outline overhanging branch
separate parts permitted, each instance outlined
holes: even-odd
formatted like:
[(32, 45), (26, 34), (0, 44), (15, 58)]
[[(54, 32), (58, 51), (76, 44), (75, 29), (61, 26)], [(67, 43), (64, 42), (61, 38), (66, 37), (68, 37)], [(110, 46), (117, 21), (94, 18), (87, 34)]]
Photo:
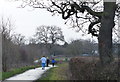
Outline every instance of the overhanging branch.
[(89, 26), (88, 30), (90, 34), (91, 33), (93, 36), (97, 36), (98, 38), (97, 30), (93, 28), (93, 26), (101, 22), (100, 19), (96, 21), (91, 23)]

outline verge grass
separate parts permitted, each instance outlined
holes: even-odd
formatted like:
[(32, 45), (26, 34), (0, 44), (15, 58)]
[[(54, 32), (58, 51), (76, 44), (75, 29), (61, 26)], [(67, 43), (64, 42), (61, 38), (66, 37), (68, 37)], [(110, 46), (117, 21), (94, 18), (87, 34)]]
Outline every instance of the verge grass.
[(41, 80), (68, 80), (68, 66), (69, 68), (68, 63), (63, 63), (61, 64), (56, 65), (59, 67), (50, 68), (52, 69), (49, 70), (45, 72), (47, 73), (44, 73), (40, 79), (34, 82), (39, 82)]
[(39, 66), (25, 66), (27, 67), (17, 68), (7, 72), (4, 72), (0, 73), (1, 77), (0, 80), (4, 80), (17, 74), (23, 73), (24, 72), (30, 69), (33, 69), (37, 67), (41, 67)]

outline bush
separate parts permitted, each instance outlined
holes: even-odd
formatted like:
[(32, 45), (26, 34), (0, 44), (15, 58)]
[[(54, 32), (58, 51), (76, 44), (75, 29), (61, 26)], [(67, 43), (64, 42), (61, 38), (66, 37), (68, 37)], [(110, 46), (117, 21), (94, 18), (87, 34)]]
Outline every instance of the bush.
[(120, 73), (120, 70), (117, 69), (119, 69), (118, 64), (120, 62), (116, 61), (115, 61), (110, 64), (103, 67), (100, 63), (98, 58), (94, 58), (94, 59), (91, 57), (79, 57), (75, 58), (72, 58), (70, 61), (69, 66), (71, 74), (72, 80), (116, 80), (120, 79), (118, 77), (119, 74), (117, 73)]

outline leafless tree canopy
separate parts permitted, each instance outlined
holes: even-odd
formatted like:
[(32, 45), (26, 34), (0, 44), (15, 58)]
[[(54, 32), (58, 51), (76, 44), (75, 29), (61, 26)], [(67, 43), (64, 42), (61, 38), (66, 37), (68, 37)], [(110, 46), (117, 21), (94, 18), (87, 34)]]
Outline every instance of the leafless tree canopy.
[[(54, 15), (58, 13), (62, 15), (62, 18), (66, 20), (65, 24), (66, 23), (67, 23), (71, 25), (71, 26), (75, 28), (75, 27), (79, 27), (77, 29), (78, 31), (81, 30), (85, 33), (86, 33), (87, 29), (89, 34), (90, 33), (94, 36), (98, 36), (99, 34), (99, 29), (101, 26), (101, 18), (104, 13), (103, 12), (104, 8), (103, 10), (103, 0), (80, 0), (82, 1), (78, 0), (24, 0), (22, 6), (23, 7), (28, 6), (28, 5), (34, 8), (39, 8), (48, 9), (46, 10), (53, 13), (53, 15)], [(119, 16), (120, 10), (120, 3), (117, 2), (116, 5), (116, 16)], [(88, 29), (86, 28), (85, 24), (89, 24)]]
[[(108, 0), (90, 0), (92, 1), (86, 0), (88, 1), (82, 0), (44, 0), (46, 1), (40, 0), (26, 0), (28, 1), (23, 1), (22, 7), (29, 6), (33, 7), (34, 8), (46, 9), (48, 11), (54, 14), (61, 14), (62, 18), (73, 27), (78, 27), (80, 31), (81, 30), (86, 29), (82, 32), (84, 32), (88, 30), (88, 33), (92, 34), (93, 36), (97, 36), (98, 38), (99, 45), (99, 49), (100, 57), (102, 64), (105, 64), (111, 62), (113, 60), (112, 51), (112, 38), (113, 28), (115, 27), (116, 23), (116, 18), (120, 16), (120, 5), (119, 1), (115, 0), (111, 0), (113, 1), (111, 2)], [(88, 24), (88, 28), (86, 28), (85, 24)]]
[(25, 40), (26, 42), (25, 38), (26, 37), (20, 34), (13, 34), (12, 37), (12, 41), (13, 43), (21, 46), (21, 45), (25, 44)]
[(61, 28), (60, 28), (56, 26), (39, 26), (38, 28), (37, 26), (35, 37), (38, 43), (47, 43), (45, 44), (50, 43), (52, 43), (53, 44), (57, 42), (58, 41), (64, 41), (64, 37), (62, 33)]

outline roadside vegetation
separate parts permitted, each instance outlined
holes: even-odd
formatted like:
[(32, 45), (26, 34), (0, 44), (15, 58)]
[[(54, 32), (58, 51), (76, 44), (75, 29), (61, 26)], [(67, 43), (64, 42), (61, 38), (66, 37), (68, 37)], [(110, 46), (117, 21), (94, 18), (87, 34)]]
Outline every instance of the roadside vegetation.
[[(64, 37), (60, 28), (56, 26), (39, 26), (36, 30), (33, 37), (32, 35), (31, 37), (28, 41), (26, 38), (26, 37), (21, 34), (18, 34), (12, 30), (12, 23), (9, 19), (3, 18), (1, 18), (0, 27), (1, 30), (0, 31), (2, 38), (2, 70), (3, 72), (7, 72), (11, 70), (11, 69), (23, 67), (27, 65), (31, 66), (31, 65), (35, 64), (32, 62), (35, 60), (37, 60), (43, 56), (43, 55), (50, 58), (54, 56), (58, 58), (60, 57), (65, 58), (63, 57), (68, 57), (79, 56), (83, 54), (88, 54), (92, 56), (93, 52), (92, 54), (91, 52), (99, 50), (97, 48), (97, 43), (92, 43), (94, 42), (89, 39), (87, 40), (77, 39), (79, 40), (71, 40), (70, 43), (67, 43), (64, 39)], [(48, 34), (47, 39), (48, 40), (44, 41), (42, 39), (47, 37), (41, 35)], [(62, 40), (63, 45), (60, 45), (58, 41), (60, 40), (60, 41)], [(42, 33), (44, 34), (41, 34)], [(57, 38), (58, 37), (60, 38)]]
[(68, 80), (69, 78), (69, 73), (68, 75), (69, 71), (69, 67), (68, 62), (65, 62), (61, 64), (56, 65), (59, 67), (50, 68), (52, 69), (49, 70), (45, 72), (47, 73), (44, 73), (40, 79), (34, 82), (39, 82), (41, 80)]
[(3, 72), (1, 73), (0, 74), (2, 77), (0, 77), (0, 81), (1, 79), (4, 80), (17, 74), (18, 74), (22, 73), (30, 69), (33, 69), (41, 66), (37, 65), (35, 66), (28, 66), (20, 68), (17, 68), (7, 72)]
[(110, 63), (111, 64), (108, 64), (104, 66), (100, 64), (100, 62), (99, 58), (87, 57), (75, 57), (77, 58), (72, 58), (70, 61), (69, 66), (71, 74), (72, 81), (73, 80), (120, 80), (119, 74), (120, 72), (119, 67), (119, 63), (118, 59), (115, 59), (115, 61)]
[(109, 64), (105, 66), (103, 66), (101, 65), (98, 57), (76, 57), (74, 58), (70, 58), (72, 59), (68, 62), (64, 62), (61, 64), (56, 65), (59, 67), (57, 67), (51, 68), (51, 69), (45, 72), (39, 80), (35, 81), (36, 82), (40, 82), (42, 80), (118, 80), (120, 79), (119, 76), (119, 67), (118, 62), (119, 64), (117, 57), (114, 62), (112, 62), (109, 66)]

